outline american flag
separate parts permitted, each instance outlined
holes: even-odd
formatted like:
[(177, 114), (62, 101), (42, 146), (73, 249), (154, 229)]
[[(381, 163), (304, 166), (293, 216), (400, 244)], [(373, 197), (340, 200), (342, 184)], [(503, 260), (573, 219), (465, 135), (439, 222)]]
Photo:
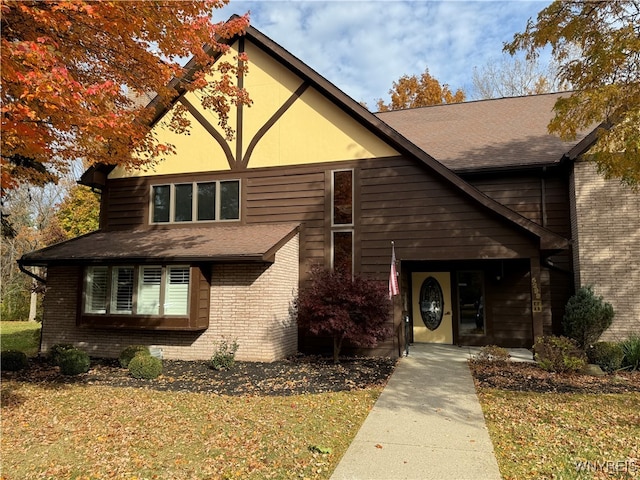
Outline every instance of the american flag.
[(396, 260), (394, 243), (392, 241), (392, 255), (390, 272), (389, 279), (389, 298), (391, 299), (395, 296), (399, 294), (398, 277), (396, 267)]

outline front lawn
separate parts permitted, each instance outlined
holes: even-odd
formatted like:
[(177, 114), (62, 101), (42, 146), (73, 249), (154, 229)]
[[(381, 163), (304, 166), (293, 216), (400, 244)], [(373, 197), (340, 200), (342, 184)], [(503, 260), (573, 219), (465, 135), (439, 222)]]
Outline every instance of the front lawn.
[(117, 478), (124, 479), (301, 478), (328, 479), (381, 391), (380, 386), (357, 391), (287, 396), (246, 396), (234, 397), (197, 393), (155, 391), (150, 389), (58, 384), (33, 384), (10, 380), (2, 382), (2, 478), (7, 480), (28, 478), (83, 479)]
[(526, 479), (555, 478), (559, 479), (592, 478), (639, 478), (640, 471), (640, 393), (604, 394), (582, 394), (517, 392), (483, 388), (479, 393), (488, 427), (502, 476), (506, 479)]
[(620, 372), (602, 377), (577, 374), (561, 374), (546, 372), (534, 365), (511, 362), (470, 362), (471, 369), (503, 479), (585, 479), (640, 478), (640, 372)]
[(0, 341), (2, 350), (16, 350), (21, 351), (30, 356), (34, 356), (38, 353), (40, 337), (41, 324), (37, 322), (18, 321), (12, 322), (4, 321), (0, 323)]

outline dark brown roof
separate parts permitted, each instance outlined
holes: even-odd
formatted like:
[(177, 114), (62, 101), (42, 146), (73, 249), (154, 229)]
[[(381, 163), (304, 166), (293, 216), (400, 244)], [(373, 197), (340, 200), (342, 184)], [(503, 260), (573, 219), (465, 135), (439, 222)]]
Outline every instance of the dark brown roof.
[(224, 225), (208, 227), (182, 228), (163, 228), (132, 231), (98, 231), (24, 255), (20, 260), (20, 264), (32, 266), (43, 266), (55, 264), (75, 264), (124, 262), (139, 263), (170, 262), (273, 262), (276, 251), (298, 231), (298, 224), (288, 223), (284, 224), (246, 225)]
[(553, 107), (557, 99), (570, 93), (550, 94), (496, 99), (377, 113), (377, 116), (413, 143), (454, 171), (503, 168), (554, 164), (558, 162), (593, 129), (581, 133), (575, 141), (566, 142), (548, 133), (547, 127), (554, 114)]

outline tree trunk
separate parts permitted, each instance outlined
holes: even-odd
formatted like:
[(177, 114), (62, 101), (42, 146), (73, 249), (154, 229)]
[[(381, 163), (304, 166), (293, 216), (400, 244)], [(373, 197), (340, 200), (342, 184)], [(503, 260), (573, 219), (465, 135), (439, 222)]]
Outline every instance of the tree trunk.
[(339, 356), (343, 339), (343, 337), (341, 336), (335, 335), (333, 338), (333, 342), (334, 346), (333, 351), (333, 358), (334, 364), (338, 364), (339, 362)]
[(33, 289), (30, 295), (30, 306), (28, 320), (31, 321), (35, 321), (36, 319), (37, 307), (37, 301), (38, 295), (36, 291), (35, 290), (35, 285), (34, 287), (34, 291)]

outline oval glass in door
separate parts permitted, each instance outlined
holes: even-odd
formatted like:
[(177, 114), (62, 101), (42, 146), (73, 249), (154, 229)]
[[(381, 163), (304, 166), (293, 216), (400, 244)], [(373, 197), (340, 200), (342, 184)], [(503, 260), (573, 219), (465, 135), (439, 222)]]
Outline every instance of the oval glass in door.
[(440, 325), (442, 321), (444, 309), (444, 301), (442, 288), (437, 280), (434, 277), (430, 276), (424, 280), (420, 289), (419, 303), (420, 305), (420, 315), (426, 327), (432, 331), (436, 330)]
[(453, 344), (453, 330), (451, 306), (451, 272), (432, 272), (412, 272), (411, 276), (413, 341), (419, 343), (434, 343)]

